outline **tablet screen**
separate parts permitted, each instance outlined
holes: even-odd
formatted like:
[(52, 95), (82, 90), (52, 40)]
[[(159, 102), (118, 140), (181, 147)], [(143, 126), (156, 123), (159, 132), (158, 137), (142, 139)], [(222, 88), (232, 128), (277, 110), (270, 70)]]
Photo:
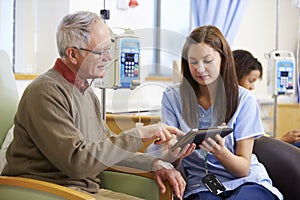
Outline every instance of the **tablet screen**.
[(203, 129), (191, 129), (185, 136), (181, 137), (175, 145), (173, 145), (171, 149), (172, 151), (179, 147), (183, 148), (186, 145), (191, 143), (195, 143), (196, 145), (196, 149), (199, 149), (199, 144), (200, 144), (206, 139), (209, 137), (210, 137), (215, 140), (215, 135), (218, 134), (222, 137), (224, 137), (233, 131), (233, 129), (226, 126), (219, 126), (217, 127), (211, 127)]

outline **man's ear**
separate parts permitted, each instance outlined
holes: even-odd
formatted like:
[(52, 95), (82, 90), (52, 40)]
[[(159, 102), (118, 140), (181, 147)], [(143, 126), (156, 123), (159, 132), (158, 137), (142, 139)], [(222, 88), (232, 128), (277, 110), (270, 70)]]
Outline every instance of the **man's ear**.
[(74, 64), (77, 64), (78, 60), (77, 62), (78, 55), (78, 51), (74, 48), (67, 48), (66, 53), (66, 55), (69, 61)]

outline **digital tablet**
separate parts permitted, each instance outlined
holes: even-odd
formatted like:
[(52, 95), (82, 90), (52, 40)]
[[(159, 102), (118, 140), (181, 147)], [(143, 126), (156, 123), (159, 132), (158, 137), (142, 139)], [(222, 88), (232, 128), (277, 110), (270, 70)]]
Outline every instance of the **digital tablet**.
[(196, 149), (199, 149), (199, 144), (200, 144), (206, 139), (209, 137), (210, 137), (214, 140), (216, 140), (215, 137), (216, 134), (218, 134), (222, 137), (224, 137), (233, 131), (233, 129), (229, 127), (225, 126), (218, 126), (216, 127), (211, 127), (203, 129), (191, 129), (187, 134), (180, 138), (179, 138), (178, 142), (171, 147), (172, 152), (173, 151), (178, 147), (184, 148), (184, 146), (188, 144), (195, 143), (196, 145)]

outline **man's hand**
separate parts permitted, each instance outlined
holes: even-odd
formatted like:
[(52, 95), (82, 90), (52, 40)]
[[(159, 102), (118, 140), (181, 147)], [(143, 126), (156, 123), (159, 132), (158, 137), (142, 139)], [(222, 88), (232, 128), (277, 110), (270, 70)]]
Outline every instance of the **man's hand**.
[(169, 126), (165, 124), (161, 123), (156, 123), (158, 124), (154, 124), (142, 127), (138, 129), (141, 136), (143, 142), (149, 142), (147, 141), (155, 140), (155, 144), (161, 144), (171, 139), (172, 138), (172, 134), (176, 134), (175, 135), (180, 131), (177, 128)]
[(168, 181), (172, 187), (175, 194), (177, 198), (181, 200), (183, 196), (186, 184), (185, 180), (184, 179), (181, 175), (179, 171), (178, 171), (169, 163), (159, 160), (157, 160), (154, 164), (154, 178), (156, 181), (160, 189), (161, 193), (165, 193), (166, 192), (166, 188), (164, 184), (164, 181)]

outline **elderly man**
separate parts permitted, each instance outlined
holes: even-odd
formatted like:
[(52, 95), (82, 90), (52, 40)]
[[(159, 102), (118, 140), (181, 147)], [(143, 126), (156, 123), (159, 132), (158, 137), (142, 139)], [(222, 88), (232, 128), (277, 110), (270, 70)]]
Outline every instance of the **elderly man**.
[[(177, 134), (182, 132), (175, 128), (162, 124), (157, 124), (129, 130), (117, 136), (111, 132), (103, 121), (100, 112), (100, 105), (98, 99), (89, 85), (87, 79), (100, 78), (105, 75), (105, 67), (112, 58), (110, 51), (111, 41), (109, 29), (99, 16), (94, 13), (82, 11), (65, 16), (58, 27), (57, 34), (57, 44), (60, 57), (56, 61), (53, 68), (38, 77), (26, 88), (19, 105), (15, 118), (14, 138), (7, 151), (7, 164), (2, 174), (6, 175), (28, 177), (56, 183), (94, 194), (97, 199), (108, 199), (113, 192), (108, 194), (99, 189), (99, 180), (96, 175), (111, 165), (120, 165), (132, 167), (138, 167), (143, 170), (154, 171), (157, 182), (162, 193), (166, 190), (162, 180), (168, 180), (173, 187), (176, 196), (181, 199), (185, 186), (185, 181), (178, 171), (173, 168), (171, 164), (148, 155), (136, 152), (142, 147), (143, 142), (156, 139), (158, 144), (167, 142)], [(179, 158), (188, 155), (194, 150), (194, 145), (184, 148), (184, 152), (178, 150), (175, 157)], [(117, 198), (124, 199), (135, 199), (124, 195)]]

